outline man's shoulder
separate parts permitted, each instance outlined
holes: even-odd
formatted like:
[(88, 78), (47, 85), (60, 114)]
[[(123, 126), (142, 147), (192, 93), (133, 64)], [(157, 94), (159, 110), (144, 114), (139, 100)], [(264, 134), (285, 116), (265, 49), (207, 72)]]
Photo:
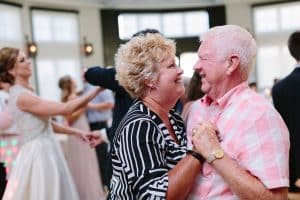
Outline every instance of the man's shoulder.
[(295, 69), (286, 76), (275, 85), (280, 84), (278, 85), (283, 84), (284, 84), (288, 83), (292, 81), (299, 81), (300, 83), (300, 67), (298, 67)]
[[(260, 113), (268, 112), (274, 110), (271, 101), (260, 94), (249, 89), (250, 90), (245, 91), (238, 96), (234, 99), (233, 100), (230, 107), (235, 108), (236, 108), (237, 112), (245, 111), (246, 112), (252, 113), (254, 114), (257, 110), (259, 114)], [(242, 111), (241, 109), (242, 107)]]
[(299, 87), (300, 83), (300, 67), (299, 70), (291, 72), (291, 73), (279, 81), (274, 85), (272, 89), (272, 93), (279, 91), (293, 89), (295, 87)]
[(112, 67), (108, 68), (109, 67), (93, 66), (95, 67), (91, 67), (87, 69), (86, 73), (114, 73), (116, 72), (115, 68)]

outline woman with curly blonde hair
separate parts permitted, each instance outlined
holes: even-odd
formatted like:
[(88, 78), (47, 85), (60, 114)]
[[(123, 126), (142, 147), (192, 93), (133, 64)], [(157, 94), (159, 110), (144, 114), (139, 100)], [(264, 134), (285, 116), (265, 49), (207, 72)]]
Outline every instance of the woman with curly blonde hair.
[(109, 199), (174, 199), (178, 200), (182, 199), (186, 199), (193, 186), (194, 181), (201, 169), (202, 157), (195, 152), (187, 150), (187, 141), (184, 124), (182, 118), (172, 109), (180, 97), (184, 94), (185, 90), (182, 79), (183, 70), (178, 67), (175, 62), (175, 41), (165, 38), (160, 34), (157, 33), (153, 34), (149, 33), (144, 35), (134, 37), (128, 42), (120, 47), (116, 55), (116, 77), (120, 83), (132, 97), (136, 99), (123, 119), (120, 123), (115, 134), (112, 151), (113, 173), (111, 184), (111, 190)]

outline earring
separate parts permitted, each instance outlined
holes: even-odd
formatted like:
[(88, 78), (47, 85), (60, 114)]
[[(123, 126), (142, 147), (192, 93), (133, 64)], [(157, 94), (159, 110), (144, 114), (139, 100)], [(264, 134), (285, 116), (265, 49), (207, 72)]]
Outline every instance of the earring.
[(151, 89), (155, 89), (155, 86), (153, 84), (149, 84), (149, 86)]

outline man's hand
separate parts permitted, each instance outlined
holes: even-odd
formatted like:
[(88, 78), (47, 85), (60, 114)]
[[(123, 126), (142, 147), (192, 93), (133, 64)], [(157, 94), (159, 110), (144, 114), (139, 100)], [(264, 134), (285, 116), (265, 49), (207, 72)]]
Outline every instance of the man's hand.
[(196, 124), (196, 125), (192, 130), (192, 142), (196, 151), (206, 158), (210, 155), (213, 150), (220, 148), (220, 143), (219, 138), (218, 131), (216, 126), (210, 122), (205, 121), (207, 122), (203, 122)]

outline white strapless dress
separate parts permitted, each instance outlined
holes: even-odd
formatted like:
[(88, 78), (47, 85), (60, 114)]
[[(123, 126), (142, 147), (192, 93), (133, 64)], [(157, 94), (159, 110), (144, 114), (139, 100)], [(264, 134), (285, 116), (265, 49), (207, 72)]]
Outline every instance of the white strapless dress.
[(22, 111), (16, 106), (16, 102), (18, 95), (24, 92), (28, 92), (35, 96), (35, 94), (30, 91), (18, 85), (14, 85), (10, 90), (9, 107), (13, 115), (14, 123), (17, 132), (23, 134), (23, 144), (18, 155), (7, 185), (3, 198), (5, 200), (78, 200), (79, 196), (68, 168), (61, 148), (54, 135), (49, 118), (38, 116)]

